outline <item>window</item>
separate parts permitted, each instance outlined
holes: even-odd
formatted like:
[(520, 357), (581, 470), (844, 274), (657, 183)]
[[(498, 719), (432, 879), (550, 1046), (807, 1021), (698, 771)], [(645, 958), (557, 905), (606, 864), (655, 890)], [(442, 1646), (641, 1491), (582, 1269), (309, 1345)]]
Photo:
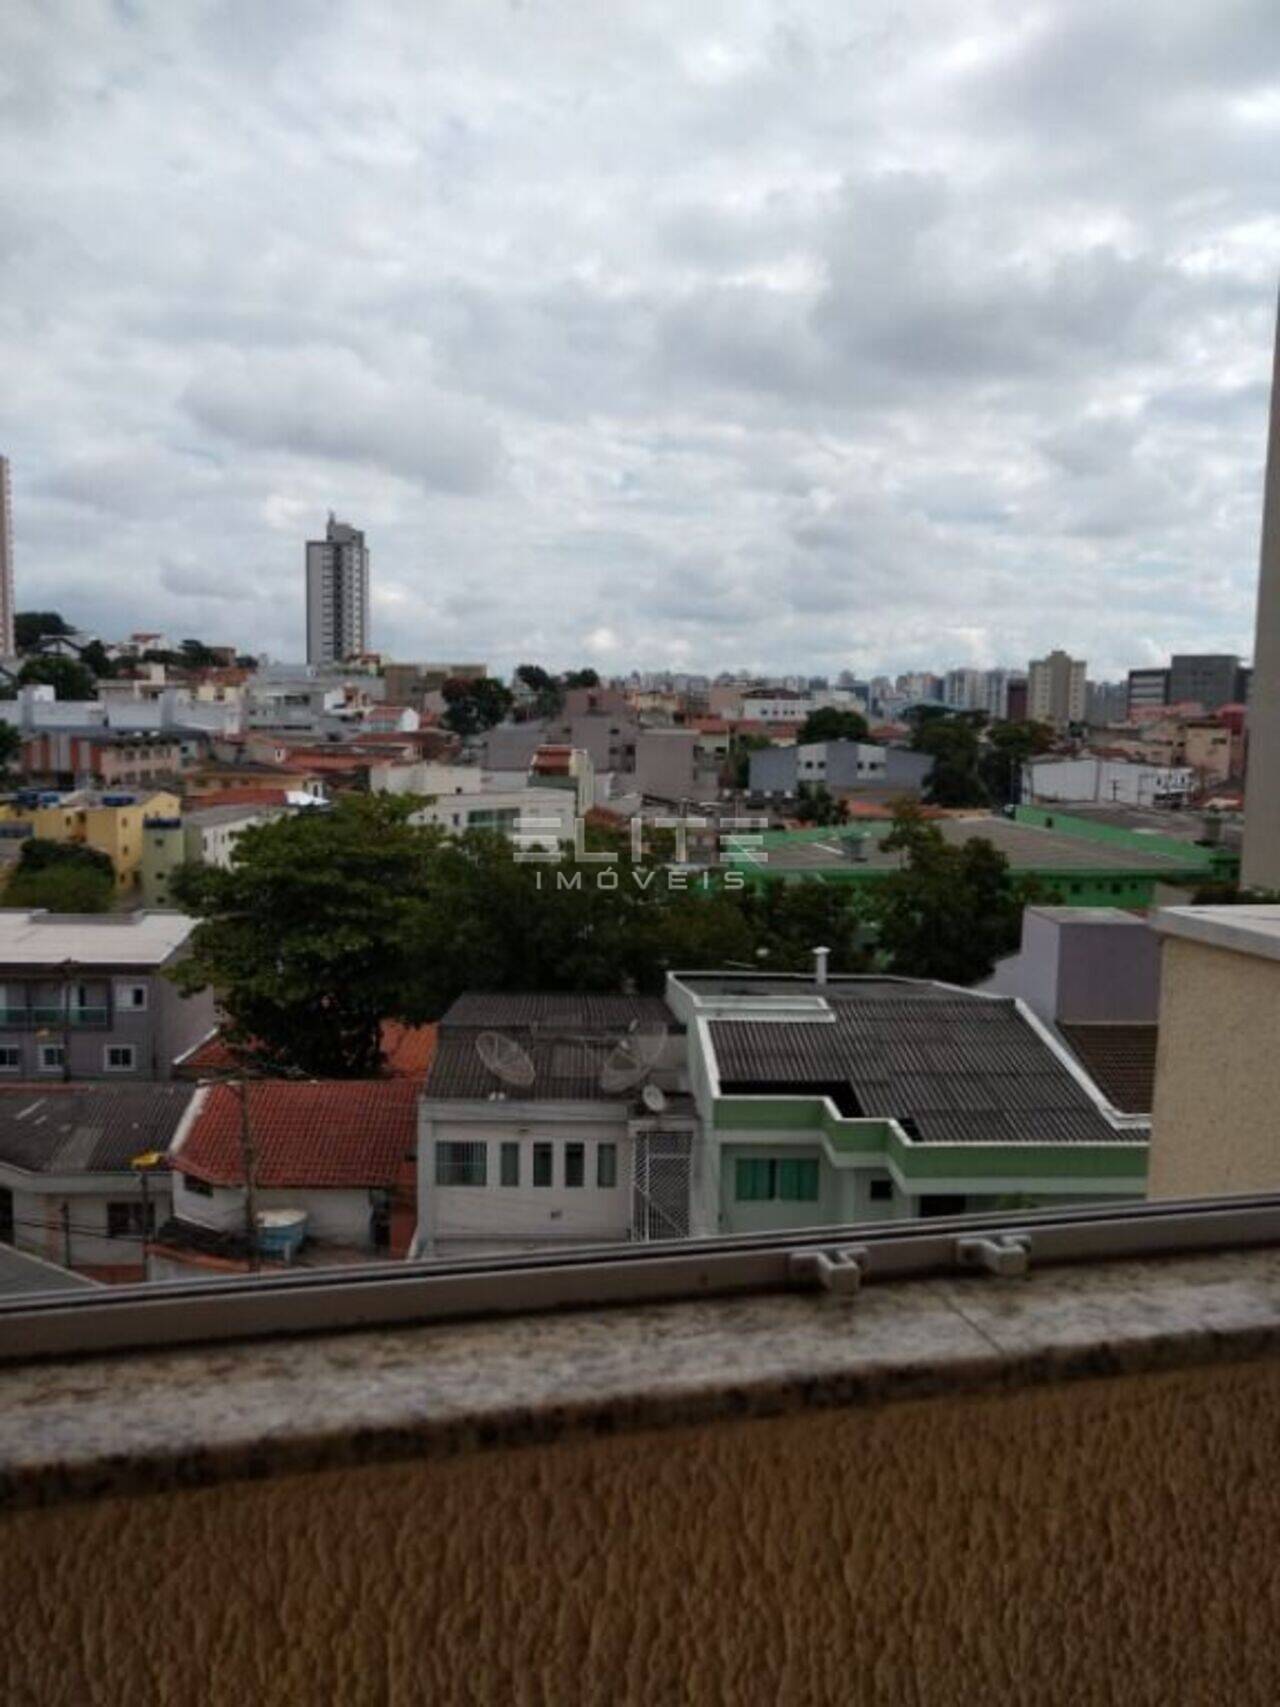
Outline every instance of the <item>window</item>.
[(213, 1197), (213, 1186), (205, 1181), (189, 1175), (180, 1175), (183, 1187), (188, 1193), (203, 1197), (209, 1198)]
[(735, 1194), (738, 1201), (764, 1201), (772, 1199), (775, 1194), (775, 1163), (770, 1159), (738, 1158), (735, 1169)]
[(585, 1145), (580, 1142), (572, 1142), (565, 1145), (565, 1187), (570, 1188), (581, 1188), (585, 1182)]
[(108, 1045), (104, 1050), (104, 1070), (110, 1072), (134, 1071), (136, 1064), (136, 1052), (133, 1045)]
[(22, 1062), (21, 1050), (19, 1046), (0, 1046), (0, 1071), (9, 1072), (21, 1070)]
[[(140, 1239), (143, 1235), (143, 1206), (141, 1201), (107, 1203), (107, 1236), (111, 1238), (131, 1238)], [(147, 1202), (147, 1234), (154, 1233), (155, 1203)]]
[(615, 1143), (600, 1143), (597, 1147), (597, 1187), (603, 1189), (611, 1189), (617, 1186), (617, 1147)]
[(144, 984), (124, 984), (117, 986), (116, 999), (118, 1008), (123, 1010), (142, 1011), (148, 1007), (148, 987)]
[(481, 1141), (451, 1142), (437, 1142), (435, 1182), (438, 1186), (485, 1186), (487, 1179), (487, 1145)]
[(735, 1167), (735, 1194), (738, 1201), (795, 1201), (814, 1202), (818, 1200), (820, 1179), (818, 1161), (813, 1158), (738, 1158)]
[(520, 1145), (516, 1142), (503, 1142), (500, 1147), (500, 1184), (505, 1187), (518, 1187), (520, 1170), (519, 1164), (520, 1156)]
[(888, 1178), (874, 1178), (870, 1181), (869, 1190), (869, 1200), (875, 1202), (892, 1201), (894, 1193), (892, 1180)]
[(58, 1071), (64, 1066), (65, 1050), (61, 1044), (41, 1044), (39, 1051), (39, 1067), (41, 1071)]
[(533, 1145), (533, 1186), (538, 1187), (551, 1187), (553, 1180), (553, 1145), (548, 1142), (538, 1142)]

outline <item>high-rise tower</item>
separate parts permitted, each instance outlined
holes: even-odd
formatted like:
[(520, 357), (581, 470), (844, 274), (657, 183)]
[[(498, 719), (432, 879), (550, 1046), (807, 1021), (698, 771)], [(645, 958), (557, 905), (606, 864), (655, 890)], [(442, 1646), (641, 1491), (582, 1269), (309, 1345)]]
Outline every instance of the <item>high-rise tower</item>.
[(0, 455), (0, 656), (11, 657), (15, 654), (12, 502), (9, 459)]
[(1269, 419), (1269, 443), (1265, 479), (1253, 670), (1247, 712), (1248, 749), (1241, 881), (1245, 886), (1280, 890), (1280, 316), (1278, 312)]
[(330, 511), (324, 540), (306, 543), (307, 659), (309, 664), (340, 662), (369, 650), (369, 555), (362, 532), (340, 521)]

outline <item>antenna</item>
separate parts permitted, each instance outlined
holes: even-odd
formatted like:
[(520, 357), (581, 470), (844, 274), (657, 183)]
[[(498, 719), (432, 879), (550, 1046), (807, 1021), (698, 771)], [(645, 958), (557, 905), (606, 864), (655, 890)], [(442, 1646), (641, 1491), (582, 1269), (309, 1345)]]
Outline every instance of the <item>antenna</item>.
[(646, 1110), (650, 1113), (656, 1115), (661, 1113), (665, 1110), (667, 1102), (666, 1095), (657, 1084), (651, 1082), (644, 1085), (641, 1092), (641, 1099)]
[(618, 1092), (628, 1089), (646, 1078), (650, 1070), (650, 1065), (641, 1059), (632, 1037), (626, 1037), (615, 1046), (606, 1059), (601, 1069), (599, 1081), (602, 1089), (608, 1092)]
[(535, 1081), (536, 1071), (533, 1061), (524, 1048), (513, 1039), (496, 1032), (480, 1032), (475, 1041), (476, 1051), (485, 1067), (506, 1084), (527, 1087)]

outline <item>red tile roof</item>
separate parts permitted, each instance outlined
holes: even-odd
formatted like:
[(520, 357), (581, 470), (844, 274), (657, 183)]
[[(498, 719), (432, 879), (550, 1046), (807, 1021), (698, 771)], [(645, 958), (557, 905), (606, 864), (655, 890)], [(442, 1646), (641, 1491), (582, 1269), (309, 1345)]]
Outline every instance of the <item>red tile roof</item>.
[(214, 805), (287, 805), (287, 790), (280, 788), (231, 787), (202, 793), (192, 793), (186, 797), (186, 805), (193, 809)]
[[(422, 1080), (434, 1057), (438, 1030), (434, 1024), (411, 1027), (389, 1020), (383, 1022), (381, 1040), (385, 1076)], [(183, 1058), (179, 1067), (185, 1078), (200, 1078), (219, 1073), (234, 1071), (240, 1063), (238, 1055), (220, 1034), (215, 1034)]]
[[(395, 1187), (405, 1159), (415, 1153), (419, 1086), (410, 1078), (369, 1081), (249, 1081), (248, 1086), (250, 1128), (256, 1155), (255, 1182), (261, 1189)], [(201, 1105), (179, 1150), (171, 1156), (172, 1168), (215, 1185), (234, 1186), (244, 1184), (240, 1097), (232, 1086), (208, 1086)]]

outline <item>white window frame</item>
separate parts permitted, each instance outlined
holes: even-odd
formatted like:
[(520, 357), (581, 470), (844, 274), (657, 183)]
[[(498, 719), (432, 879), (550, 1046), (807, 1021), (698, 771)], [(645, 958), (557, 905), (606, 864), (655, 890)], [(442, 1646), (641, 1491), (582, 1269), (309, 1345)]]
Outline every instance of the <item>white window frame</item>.
[[(107, 1073), (131, 1073), (137, 1071), (137, 1047), (133, 1044), (107, 1043), (103, 1048), (103, 1071)], [(129, 1057), (128, 1064), (113, 1063), (110, 1058), (113, 1052), (127, 1052)]]
[[(66, 1064), (66, 1046), (61, 1043), (52, 1044), (48, 1043), (41, 1043), (38, 1047), (38, 1071), (42, 1073), (60, 1073)], [(55, 1062), (47, 1061), (48, 1052), (57, 1051), (60, 1058)]]
[[(116, 986), (116, 1004), (117, 1012), (134, 1013), (146, 1012), (149, 1007), (149, 990), (147, 984), (143, 982), (120, 981)], [(135, 994), (141, 994), (141, 1002), (132, 999)]]
[[(21, 1073), (23, 1064), (22, 1057), (22, 1050), (20, 1045), (6, 1044), (0, 1046), (0, 1073)], [(3, 1058), (6, 1053), (11, 1053), (15, 1058), (11, 1063)]]

